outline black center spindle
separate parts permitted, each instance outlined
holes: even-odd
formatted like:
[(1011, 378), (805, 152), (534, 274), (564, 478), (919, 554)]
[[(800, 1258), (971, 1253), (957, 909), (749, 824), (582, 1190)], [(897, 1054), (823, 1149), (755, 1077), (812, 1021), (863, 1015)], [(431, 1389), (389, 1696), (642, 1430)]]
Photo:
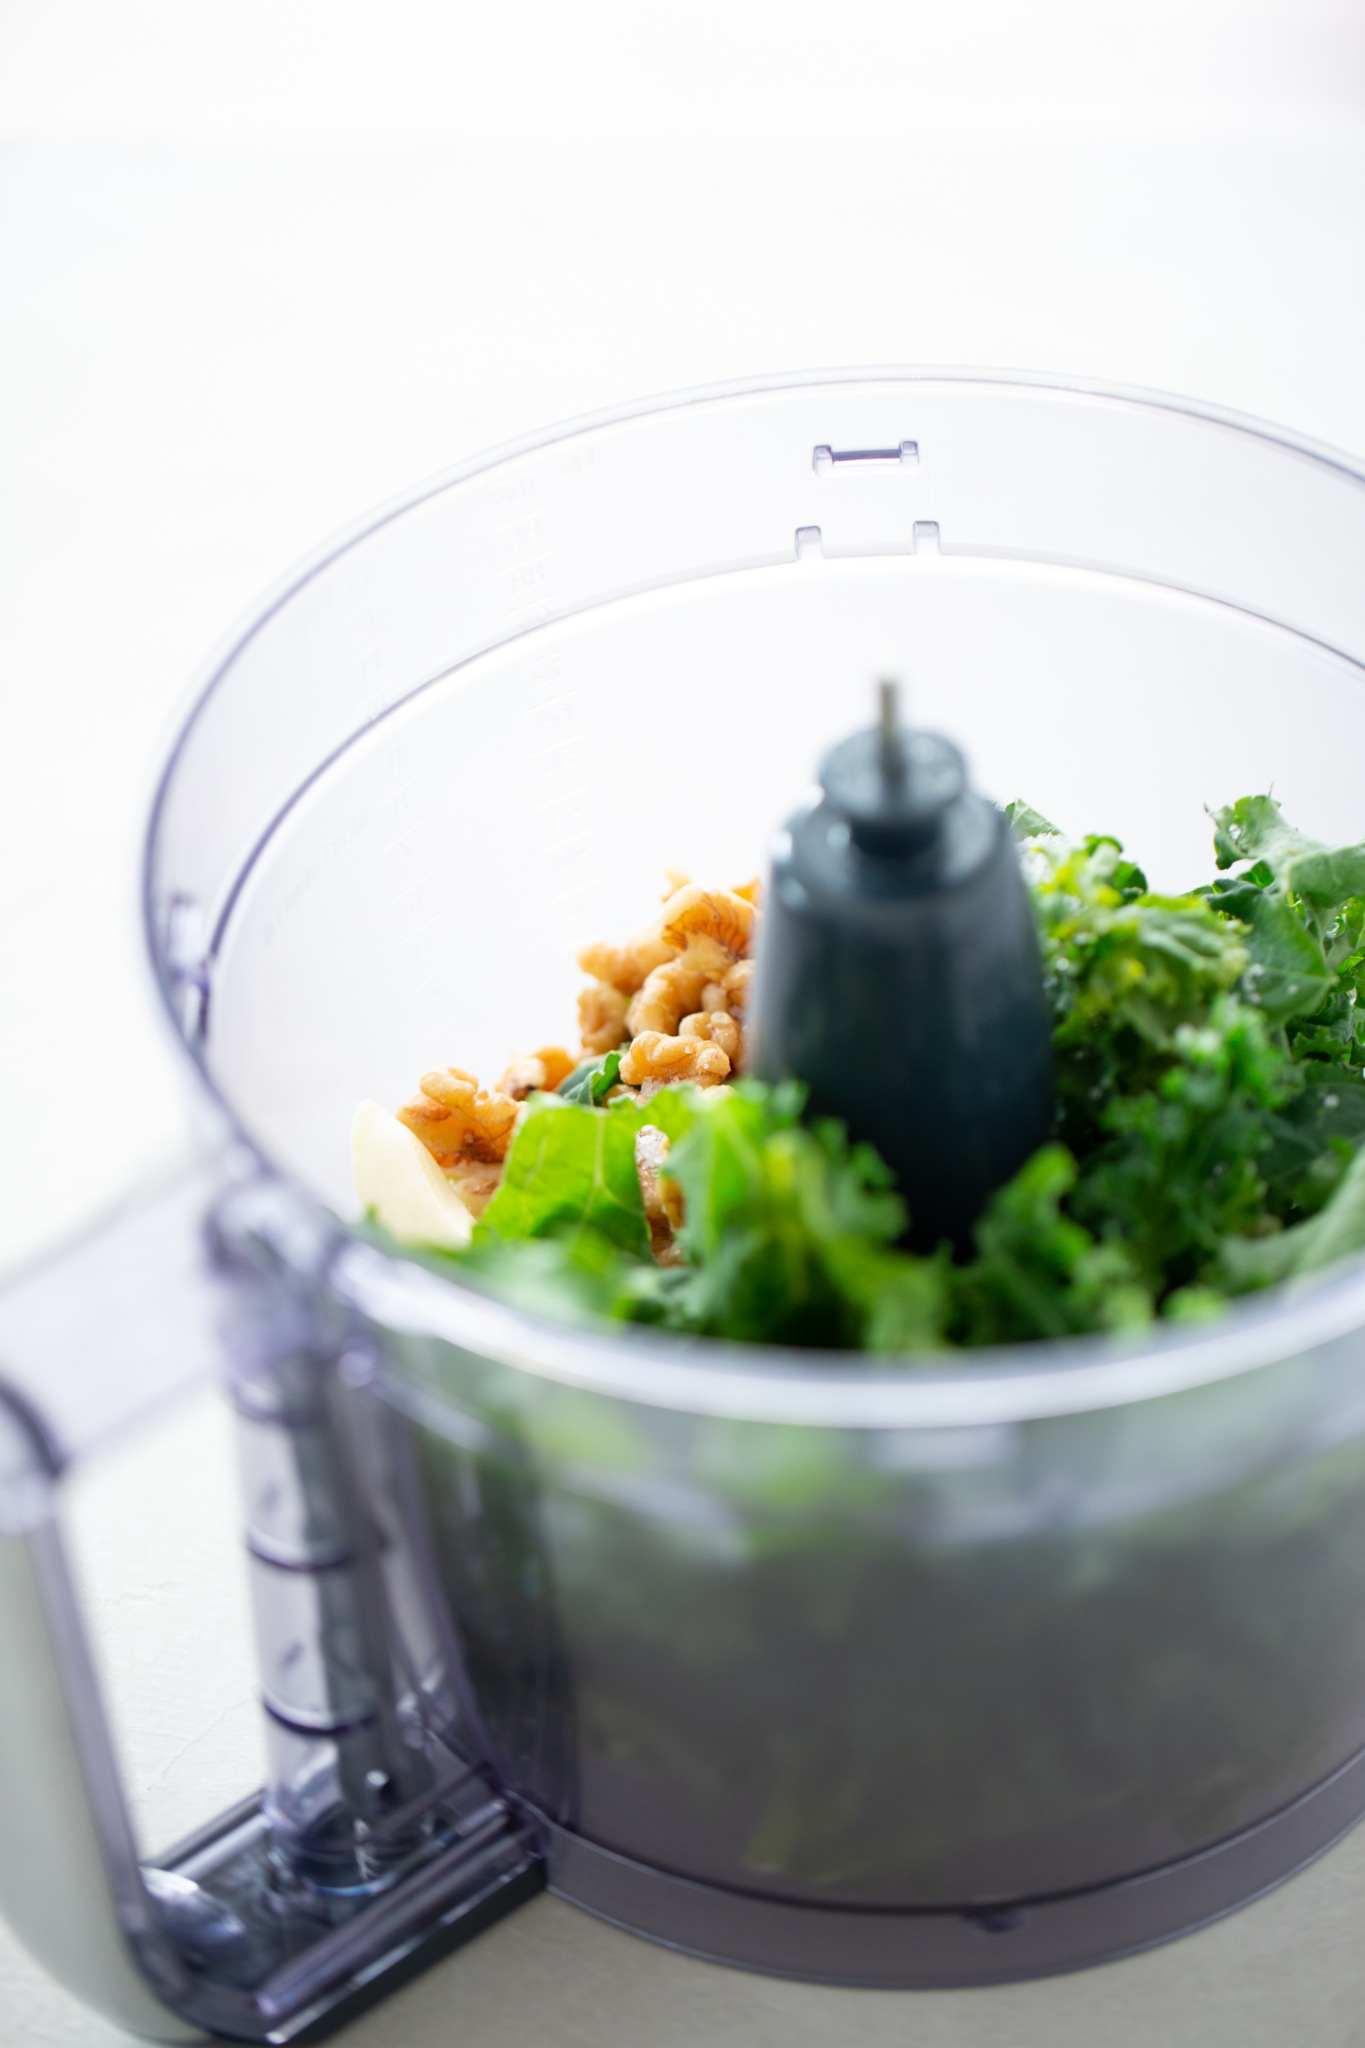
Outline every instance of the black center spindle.
[(821, 766), (822, 801), (792, 818), (776, 837), (752, 1006), (750, 1065), (764, 1079), (795, 1075), (809, 1087), (811, 1111), (841, 1117), (855, 1138), (871, 1141), (893, 1169), (911, 1210), (911, 1243), (926, 1250), (946, 1239), (964, 1250), (987, 1198), (1050, 1133), (1053, 1110), (1052, 1058), (1036, 928), (1004, 814), (968, 788), (962, 755), (946, 738), (902, 727), (895, 683), (881, 683), (878, 724), (837, 744)]

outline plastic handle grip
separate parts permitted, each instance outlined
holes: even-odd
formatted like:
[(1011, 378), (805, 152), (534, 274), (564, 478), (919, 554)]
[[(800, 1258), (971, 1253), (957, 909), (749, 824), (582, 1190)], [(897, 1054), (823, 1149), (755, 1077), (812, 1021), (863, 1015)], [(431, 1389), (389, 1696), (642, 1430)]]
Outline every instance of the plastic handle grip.
[(185, 1967), (164, 1934), (143, 1879), (100, 1694), (56, 1520), (60, 1477), (67, 1466), (213, 1372), (215, 1292), (201, 1247), (202, 1216), (224, 1167), (218, 1155), (189, 1162), (159, 1187), (127, 1204), (102, 1228), (18, 1278), (0, 1296), (0, 1642), (0, 1908), (34, 1955), (81, 1999), (127, 2029), (157, 2041), (188, 2042), (207, 2038), (168, 2004), (185, 1985)]
[[(327, 1284), (337, 1228), (240, 1149), (199, 1160), (0, 1294), (0, 1793), (0, 1906), (35, 1955), (82, 1999), (133, 2032), (157, 2041), (314, 2039), (527, 1898), (544, 1882), (537, 1840), (480, 1767), (444, 1738), (453, 1718), (440, 1663), (414, 1677), (422, 1625), (391, 1596), (408, 1552), (388, 1484), (384, 1424), (365, 1409), (349, 1312)], [(63, 1470), (225, 1365), (242, 1428), (247, 1512), (272, 1775), (263, 1793), (210, 1823), (151, 1867), (140, 1866), (99, 1688), (62, 1547), (56, 1507)]]

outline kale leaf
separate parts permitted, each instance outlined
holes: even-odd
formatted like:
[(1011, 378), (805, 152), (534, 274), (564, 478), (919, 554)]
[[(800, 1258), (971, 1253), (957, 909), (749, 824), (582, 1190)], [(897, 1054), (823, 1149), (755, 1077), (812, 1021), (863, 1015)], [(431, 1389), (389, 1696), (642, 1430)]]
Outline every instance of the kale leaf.
[(1038, 837), (1060, 837), (1059, 829), (1042, 814), (1021, 799), (1015, 799), (1002, 806), (1003, 812), (1011, 827), (1014, 836), (1019, 842)]
[(623, 1053), (619, 1047), (603, 1055), (580, 1062), (563, 1081), (556, 1092), (564, 1102), (597, 1107), (617, 1082)]
[(1301, 834), (1284, 820), (1278, 801), (1268, 795), (1245, 797), (1214, 814), (1216, 863), (1221, 871), (1244, 859), (1265, 865), (1278, 889), (1320, 909), (1330, 910), (1365, 893), (1365, 843), (1330, 848)]
[(772, 1088), (741, 1080), (724, 1097), (700, 1098), (694, 1122), (672, 1149), (665, 1171), (683, 1192), (685, 1222), (678, 1236), (686, 1264), (661, 1273), (656, 1295), (657, 1319), (667, 1327), (750, 1341), (886, 1350), (935, 1347), (942, 1339), (942, 1265), (892, 1248), (907, 1224), (905, 1205), (894, 1192), (891, 1173), (870, 1146), (849, 1144), (843, 1126), (832, 1118), (800, 1123), (804, 1091), (791, 1082)]
[(1220, 1246), (1223, 1269), (1231, 1286), (1238, 1291), (1316, 1272), (1365, 1247), (1365, 1152), (1356, 1152), (1320, 1213), (1290, 1229), (1260, 1237), (1230, 1237)]
[(634, 1284), (647, 1269), (592, 1227), (581, 1226), (568, 1234), (521, 1240), (501, 1237), (490, 1231), (477, 1231), (470, 1246), (458, 1254), (442, 1254), (443, 1261), (457, 1263), (463, 1276), (477, 1288), (527, 1313), (585, 1328), (631, 1316), (635, 1306)]
[(1063, 1200), (1075, 1189), (1078, 1177), (1077, 1161), (1063, 1145), (1042, 1146), (992, 1201), (977, 1228), (978, 1257), (954, 1273), (955, 1336), (959, 1342), (977, 1345), (1060, 1337), (1089, 1329), (1130, 1327), (1151, 1320), (1152, 1298), (1133, 1253), (1119, 1240), (1101, 1241), (1062, 1208)]
[(635, 1134), (642, 1120), (629, 1110), (594, 1110), (545, 1094), (531, 1098), (516, 1132), (499, 1188), (488, 1205), (475, 1236), (480, 1243), (490, 1235), (506, 1240), (562, 1237), (588, 1229), (620, 1249), (643, 1257), (650, 1249), (634, 1152)]

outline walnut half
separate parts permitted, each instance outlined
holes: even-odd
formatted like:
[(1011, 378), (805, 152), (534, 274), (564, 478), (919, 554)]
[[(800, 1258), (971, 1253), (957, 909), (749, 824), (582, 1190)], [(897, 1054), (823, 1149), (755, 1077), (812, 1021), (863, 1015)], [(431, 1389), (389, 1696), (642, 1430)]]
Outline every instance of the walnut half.
[(525, 1100), (534, 1091), (555, 1091), (578, 1062), (561, 1046), (541, 1047), (535, 1054), (515, 1057), (509, 1064), (497, 1084), (497, 1092), (519, 1102)]
[(668, 1156), (670, 1140), (656, 1126), (644, 1125), (637, 1134), (635, 1142), (635, 1161), (654, 1259), (660, 1266), (677, 1266), (683, 1264), (683, 1256), (673, 1237), (683, 1220), (683, 1203), (681, 1191), (676, 1184), (662, 1175), (660, 1170)]
[(501, 1092), (484, 1090), (473, 1075), (453, 1067), (431, 1071), (421, 1076), (421, 1092), (398, 1109), (398, 1118), (443, 1164), (461, 1158), (501, 1162), (509, 1147), (521, 1104)]
[(675, 1033), (681, 1017), (698, 1009), (705, 986), (721, 983), (735, 964), (733, 955), (716, 940), (706, 934), (689, 938), (680, 954), (652, 970), (627, 1011), (626, 1026), (631, 1035), (646, 1032)]
[(745, 898), (729, 890), (706, 890), (696, 883), (687, 883), (665, 902), (659, 922), (664, 940), (680, 950), (692, 938), (704, 936), (713, 940), (735, 957), (747, 953), (755, 917), (754, 905)]
[(445, 1169), (445, 1176), (464, 1204), (475, 1218), (480, 1218), (500, 1185), (503, 1175), (503, 1165), (496, 1162), (457, 1160), (455, 1164)]
[(611, 1051), (623, 1041), (627, 1034), (626, 1023), (628, 1000), (624, 993), (604, 981), (597, 981), (581, 992), (578, 1001), (579, 1025), (585, 1055), (595, 1055)]
[(704, 1010), (682, 1018), (678, 1028), (680, 1037), (704, 1040), (720, 1047), (726, 1054), (732, 1070), (738, 1072), (742, 1067), (743, 1035), (739, 1022), (724, 1009), (716, 1009), (708, 1012)]
[(661, 934), (659, 926), (655, 924), (638, 933), (621, 947), (600, 941), (583, 947), (576, 958), (583, 971), (618, 990), (627, 998), (635, 993), (653, 968), (669, 958), (675, 949)]
[(622, 1060), (619, 1079), (630, 1086), (690, 1081), (707, 1088), (724, 1081), (730, 1072), (730, 1059), (720, 1046), (699, 1038), (675, 1036), (656, 1031), (643, 1031), (637, 1034)]

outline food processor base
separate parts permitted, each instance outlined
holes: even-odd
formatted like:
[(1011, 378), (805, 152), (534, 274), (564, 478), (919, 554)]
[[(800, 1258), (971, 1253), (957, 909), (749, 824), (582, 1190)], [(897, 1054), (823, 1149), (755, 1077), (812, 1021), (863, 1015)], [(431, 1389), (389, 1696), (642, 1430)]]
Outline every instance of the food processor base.
[(975, 1909), (950, 1908), (903, 1910), (807, 1904), (704, 1884), (636, 1862), (544, 1820), (548, 1889), (606, 1921), (687, 1954), (741, 1968), (811, 1982), (881, 1989), (945, 1988), (1014, 1981), (1074, 1970), (1140, 1951), (1208, 1924), (1278, 1886), (1332, 1846), (1365, 1815), (1364, 1750), (1278, 1813), (1204, 1850), (1139, 1875), (1068, 1893), (997, 1902)]

